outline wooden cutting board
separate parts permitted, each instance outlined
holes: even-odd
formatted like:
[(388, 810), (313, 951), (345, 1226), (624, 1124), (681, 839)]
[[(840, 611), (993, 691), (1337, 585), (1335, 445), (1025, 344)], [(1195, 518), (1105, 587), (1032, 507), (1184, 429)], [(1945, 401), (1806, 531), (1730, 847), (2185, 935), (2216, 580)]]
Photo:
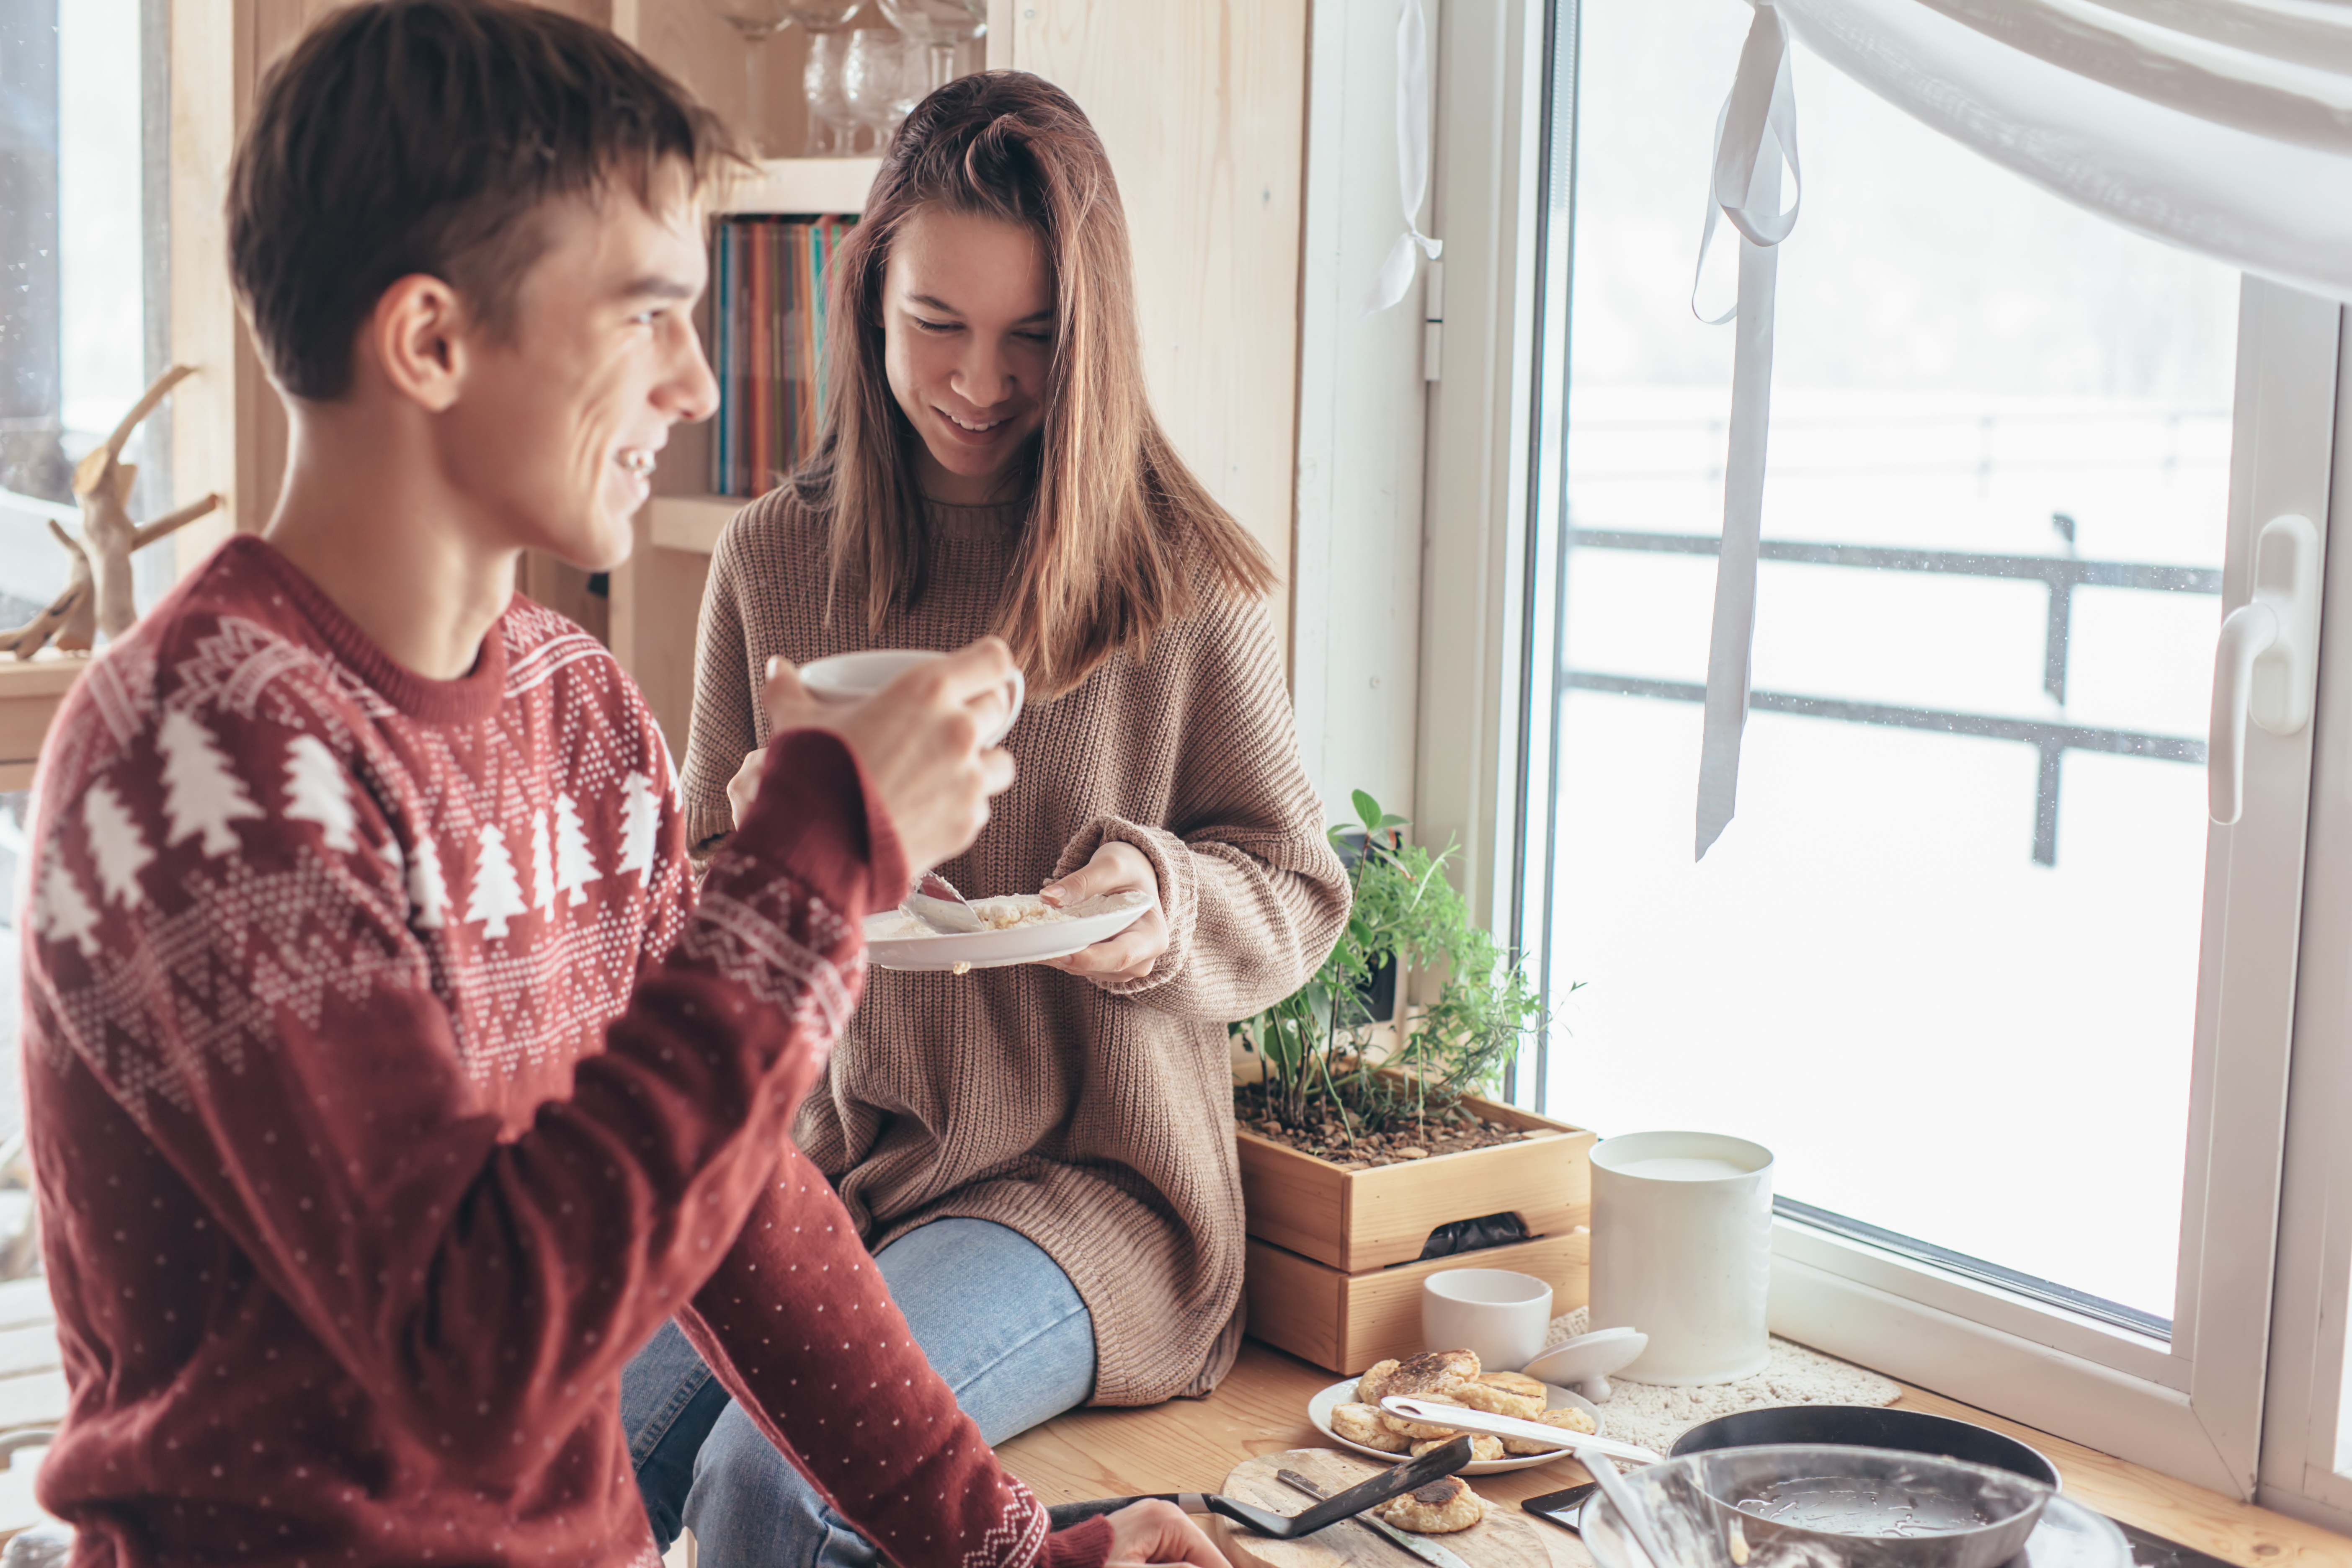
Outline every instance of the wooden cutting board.
[[(1357, 1521), (1346, 1521), (1297, 1542), (1270, 1541), (1220, 1518), (1220, 1546), (1238, 1568), (1425, 1568), (1421, 1560), (1383, 1535)], [(1298, 1449), (1253, 1458), (1230, 1472), (1222, 1489), (1225, 1496), (1292, 1515), (1311, 1505), (1311, 1500), (1276, 1479), (1277, 1469), (1291, 1468), (1334, 1494), (1385, 1468), (1361, 1458), (1329, 1449)], [(1515, 1503), (1502, 1503), (1487, 1496), (1487, 1512), (1481, 1523), (1466, 1531), (1424, 1538), (1452, 1550), (1473, 1568), (1550, 1568), (1550, 1560), (1534, 1526)], [(1478, 1478), (1465, 1478), (1475, 1491)]]

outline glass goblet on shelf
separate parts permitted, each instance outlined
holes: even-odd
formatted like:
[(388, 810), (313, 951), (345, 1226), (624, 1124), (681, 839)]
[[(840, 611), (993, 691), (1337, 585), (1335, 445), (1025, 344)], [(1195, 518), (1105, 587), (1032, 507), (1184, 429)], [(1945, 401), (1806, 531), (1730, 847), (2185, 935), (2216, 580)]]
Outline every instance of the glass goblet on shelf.
[(923, 96), (923, 58), (919, 46), (893, 28), (858, 29), (847, 37), (843, 63), (844, 100), (853, 120), (875, 132), (877, 152), (886, 150), (905, 113)]
[(814, 36), (843, 28), (861, 7), (864, 0), (705, 0), (709, 11), (740, 33), (745, 41), (745, 98), (743, 124), (757, 151), (763, 156), (782, 156), (785, 150), (773, 145), (762, 132), (765, 98), (761, 88), (761, 66), (768, 41), (796, 22)]
[(928, 70), (925, 90), (935, 90), (954, 78), (956, 47), (984, 37), (987, 27), (987, 0), (878, 0), (885, 17), (909, 38), (922, 44), (928, 51)]
[(809, 109), (804, 156), (847, 156), (855, 154), (859, 123), (851, 111), (845, 94), (844, 66), (850, 35), (836, 29), (812, 34), (803, 71), (803, 91)]

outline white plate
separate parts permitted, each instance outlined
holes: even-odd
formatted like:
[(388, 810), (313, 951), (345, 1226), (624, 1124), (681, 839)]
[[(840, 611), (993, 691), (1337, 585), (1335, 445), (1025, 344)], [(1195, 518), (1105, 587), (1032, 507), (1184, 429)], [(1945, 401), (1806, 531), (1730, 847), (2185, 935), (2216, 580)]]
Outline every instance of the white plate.
[[(1117, 934), (1139, 919), (1156, 902), (1149, 891), (1137, 890), (1093, 899), (1069, 908), (1066, 920), (970, 933), (938, 933), (895, 909), (868, 915), (865, 924), (868, 962), (877, 967), (904, 971), (947, 971), (961, 963), (975, 969), (1000, 967), (1065, 956)], [(1035, 900), (1033, 897), (970, 900), (975, 909)]]
[[(1354, 1402), (1359, 1379), (1347, 1379), (1319, 1391), (1310, 1402), (1307, 1413), (1311, 1423), (1327, 1437), (1347, 1448), (1391, 1465), (1404, 1460), (1409, 1455), (1386, 1453), (1338, 1436), (1331, 1425), (1330, 1413), (1337, 1405)], [(1526, 1468), (1555, 1462), (1572, 1457), (1564, 1449), (1530, 1456), (1510, 1456), (1496, 1460), (1475, 1460), (1458, 1473), (1465, 1475), (1479, 1475)], [(1600, 1409), (1583, 1396), (1546, 1383), (1546, 1409), (1570, 1407), (1581, 1409), (1594, 1420), (1597, 1432), (1604, 1426)]]

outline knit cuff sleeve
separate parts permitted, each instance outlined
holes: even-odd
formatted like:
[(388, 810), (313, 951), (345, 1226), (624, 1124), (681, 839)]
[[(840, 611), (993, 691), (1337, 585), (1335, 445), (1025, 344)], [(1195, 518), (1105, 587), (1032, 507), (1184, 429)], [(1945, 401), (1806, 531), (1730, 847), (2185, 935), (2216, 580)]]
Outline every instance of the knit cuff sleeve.
[(1081, 1524), (1049, 1535), (1038, 1558), (1038, 1568), (1103, 1568), (1108, 1562), (1115, 1535), (1108, 1518), (1097, 1517)]
[(903, 895), (908, 875), (906, 858), (888, 815), (847, 744), (829, 731), (808, 730), (780, 734), (771, 742), (756, 800), (729, 841), (730, 859), (750, 858), (773, 868), (788, 868), (840, 909), (864, 911), (895, 906)]
[(1160, 910), (1169, 933), (1169, 945), (1146, 976), (1129, 982), (1092, 981), (1102, 989), (1117, 995), (1144, 995), (1171, 984), (1183, 974), (1199, 916), (1199, 868), (1190, 846), (1173, 833), (1112, 816), (1099, 817), (1071, 840), (1055, 868), (1056, 880), (1083, 868), (1105, 842), (1127, 842), (1143, 854), (1154, 871)]

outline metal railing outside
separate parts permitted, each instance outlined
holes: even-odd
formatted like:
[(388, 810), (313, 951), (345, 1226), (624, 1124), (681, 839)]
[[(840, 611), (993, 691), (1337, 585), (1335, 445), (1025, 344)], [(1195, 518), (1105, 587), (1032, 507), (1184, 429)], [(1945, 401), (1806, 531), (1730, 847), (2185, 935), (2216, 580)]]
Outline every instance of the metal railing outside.
[[(1760, 546), (1763, 560), (1864, 570), (1914, 572), (1980, 578), (2040, 580), (2049, 587), (2042, 686), (2054, 701), (2064, 703), (2074, 590), (2086, 586), (2219, 596), (2221, 586), (2219, 569), (2037, 555), (1984, 553), (1767, 540)], [(2208, 749), (2205, 739), (2088, 725), (1756, 689), (1750, 692), (1750, 709), (1847, 722), (1979, 737), (2032, 744), (2039, 753), (2032, 859), (2046, 868), (2056, 864), (2058, 807), (2063, 754), (2074, 750), (2202, 764)], [(1569, 548), (1712, 556), (1720, 551), (1717, 536), (1570, 528)], [(1562, 664), (1561, 688), (1663, 700), (1705, 702), (1705, 685), (1570, 668)]]

